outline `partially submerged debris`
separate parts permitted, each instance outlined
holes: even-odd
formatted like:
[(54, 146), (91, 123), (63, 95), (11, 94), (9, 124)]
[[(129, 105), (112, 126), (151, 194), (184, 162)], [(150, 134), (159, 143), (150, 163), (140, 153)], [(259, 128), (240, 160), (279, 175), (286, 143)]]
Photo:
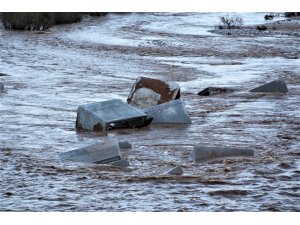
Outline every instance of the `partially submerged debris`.
[(229, 148), (227, 147), (216, 147), (198, 146), (194, 146), (194, 148), (192, 154), (192, 159), (197, 162), (201, 162), (210, 161), (216, 159), (232, 157), (250, 157), (254, 156), (254, 150), (250, 149)]
[(138, 77), (133, 86), (127, 100), (128, 104), (136, 107), (142, 109), (146, 108), (174, 100), (180, 98), (180, 89), (178, 84), (174, 82), (160, 80), (151, 78), (143, 77)]
[(267, 27), (265, 25), (261, 25), (256, 27), (258, 31), (259, 30), (262, 31), (267, 30)]
[(209, 96), (217, 94), (225, 93), (229, 93), (234, 91), (234, 90), (229, 88), (213, 87), (209, 87), (207, 88), (206, 88), (198, 93), (198, 95), (203, 96)]
[(109, 163), (109, 165), (116, 166), (116, 167), (125, 168), (130, 166), (129, 162), (126, 160), (123, 159)]
[(278, 79), (280, 80), (276, 80), (261, 86), (254, 89), (250, 90), (250, 92), (270, 92), (287, 93), (288, 91), (288, 89), (286, 84), (284, 80)]
[(132, 147), (131, 143), (130, 143), (127, 141), (120, 141), (119, 143), (118, 141), (119, 148), (122, 149), (131, 149)]
[(8, 74), (0, 72), (0, 76), (10, 76)]
[(181, 166), (182, 165), (179, 165), (175, 167), (166, 172), (166, 174), (173, 175), (182, 175), (183, 174), (183, 170)]
[(7, 196), (11, 196), (15, 194), (12, 192), (5, 192), (6, 197)]
[(76, 124), (76, 128), (85, 130), (94, 131), (104, 131), (117, 129), (136, 128), (147, 126), (152, 122), (152, 118), (147, 118), (147, 115), (140, 110), (127, 104), (120, 100), (116, 99), (112, 100), (82, 105), (78, 107)]
[(154, 117), (152, 123), (155, 124), (160, 124), (158, 123), (167, 124), (191, 124), (191, 120), (187, 113), (185, 105), (183, 100), (181, 99), (177, 99), (179, 100), (176, 100), (165, 103), (158, 105), (145, 109), (144, 108), (144, 112), (150, 117)]
[(264, 17), (265, 20), (273, 20), (274, 16), (274, 14), (266, 14)]
[(115, 139), (108, 139), (104, 141), (103, 142), (94, 144), (86, 147), (70, 151), (62, 153), (60, 153), (60, 156), (64, 159), (65, 159), (78, 162), (90, 163), (105, 164), (120, 160), (122, 159), (121, 154), (118, 143)]

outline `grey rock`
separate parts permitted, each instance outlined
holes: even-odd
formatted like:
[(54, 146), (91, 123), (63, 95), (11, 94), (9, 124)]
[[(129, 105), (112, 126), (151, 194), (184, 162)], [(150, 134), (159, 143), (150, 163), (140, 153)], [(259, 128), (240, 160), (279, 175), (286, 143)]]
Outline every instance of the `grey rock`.
[(115, 161), (121, 160), (121, 154), (117, 140), (113, 139), (107, 139), (103, 141), (104, 142), (94, 144), (83, 148), (78, 149), (58, 154), (64, 159), (79, 162), (89, 163), (106, 164)]
[(198, 93), (198, 95), (203, 96), (209, 96), (217, 94), (225, 93), (229, 93), (234, 91), (233, 89), (227, 88), (213, 87), (209, 87), (207, 88), (206, 88)]
[(192, 154), (192, 159), (197, 162), (201, 162), (210, 161), (216, 159), (234, 157), (250, 157), (254, 156), (254, 150), (248, 149), (231, 148), (225, 147), (214, 147), (198, 146), (194, 146), (194, 148)]
[(129, 104), (138, 108), (143, 109), (173, 100), (180, 98), (180, 89), (178, 84), (174, 82), (144, 77), (138, 77), (133, 86), (127, 100), (128, 104)]
[(177, 99), (179, 100), (176, 100), (165, 103), (148, 108), (143, 110), (149, 117), (153, 117), (153, 119), (152, 123), (157, 124), (191, 124), (191, 121), (189, 116), (188, 116), (184, 102), (182, 99)]
[(262, 25), (255, 27), (258, 29), (256, 30), (264, 31), (268, 29), (266, 26)]
[(268, 14), (270, 15), (266, 14), (264, 17), (265, 20), (273, 20), (274, 16), (274, 14)]
[(179, 165), (175, 167), (166, 172), (167, 174), (172, 175), (182, 175), (183, 174), (183, 170), (181, 166)]
[(109, 163), (109, 165), (110, 165), (122, 168), (125, 168), (130, 166), (129, 162), (126, 160), (122, 160), (124, 159), (116, 161)]
[(120, 150), (121, 149), (131, 149), (132, 147), (131, 143), (130, 143), (127, 141), (121, 141), (119, 142), (118, 142)]
[(131, 128), (137, 128), (149, 125), (153, 119), (151, 118), (147, 119), (147, 115), (140, 110), (134, 107), (129, 105), (122, 101), (117, 99), (106, 101), (97, 103), (93, 103), (79, 106), (77, 111), (76, 128), (85, 130), (94, 131), (102, 131), (118, 129)]
[(281, 79), (277, 80), (276, 80), (261, 86), (254, 89), (250, 90), (250, 92), (270, 92), (287, 93), (288, 91), (288, 89), (286, 84), (284, 80), (279, 80)]
[(0, 72), (0, 76), (10, 76), (8, 74)]

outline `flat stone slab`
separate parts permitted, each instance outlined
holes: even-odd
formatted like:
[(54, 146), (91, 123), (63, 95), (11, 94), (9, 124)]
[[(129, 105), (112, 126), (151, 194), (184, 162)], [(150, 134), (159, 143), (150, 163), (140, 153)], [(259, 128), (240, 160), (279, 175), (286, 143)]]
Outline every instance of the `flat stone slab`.
[(166, 174), (173, 175), (182, 175), (183, 174), (183, 170), (181, 166), (179, 165), (175, 167), (166, 172)]
[(199, 96), (209, 96), (219, 94), (226, 93), (230, 93), (234, 91), (234, 90), (229, 88), (213, 87), (210, 87), (206, 88), (198, 93)]
[(109, 165), (116, 166), (116, 167), (125, 168), (130, 166), (129, 162), (126, 160), (121, 159), (121, 160), (116, 161), (109, 163)]
[(284, 80), (278, 79), (280, 80), (276, 80), (261, 86), (250, 90), (250, 92), (272, 92), (283, 93), (287, 93), (288, 91), (287, 85), (286, 84)]
[(225, 147), (216, 147), (198, 146), (194, 146), (194, 148), (192, 154), (192, 159), (197, 162), (203, 162), (212, 160), (216, 159), (234, 157), (250, 157), (254, 156), (254, 150), (248, 149), (231, 148)]
[(119, 144), (119, 148), (122, 149), (131, 149), (132, 147), (131, 143), (130, 143), (127, 141), (119, 141), (118, 144)]
[(146, 126), (150, 124), (152, 120), (152, 118), (147, 119), (147, 115), (142, 111), (118, 99), (106, 101), (101, 102), (82, 105), (78, 107), (76, 123), (76, 127), (77, 129), (93, 131), (104, 131), (118, 129), (137, 128)]
[(143, 109), (160, 104), (174, 100), (180, 98), (180, 88), (178, 84), (174, 82), (144, 77), (138, 77), (133, 86), (127, 100), (128, 104), (129, 104), (138, 108)]
[(152, 123), (155, 124), (191, 124), (191, 120), (187, 113), (185, 105), (183, 100), (181, 99), (177, 99), (179, 100), (176, 100), (165, 103), (148, 108), (143, 110), (149, 117), (153, 117)]
[(108, 139), (104, 141), (103, 142), (94, 144), (83, 148), (78, 149), (58, 154), (64, 159), (79, 162), (90, 163), (105, 164), (116, 161), (121, 160), (121, 154), (117, 140), (112, 139)]

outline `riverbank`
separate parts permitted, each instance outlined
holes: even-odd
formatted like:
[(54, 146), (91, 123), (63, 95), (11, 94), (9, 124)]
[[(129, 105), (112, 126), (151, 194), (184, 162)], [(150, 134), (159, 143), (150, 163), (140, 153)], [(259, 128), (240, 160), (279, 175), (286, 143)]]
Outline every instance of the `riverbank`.
[(103, 16), (107, 14), (103, 12), (84, 13), (76, 12), (7, 12), (0, 14), (0, 18), (5, 28), (11, 30), (32, 30), (30, 31), (39, 30), (46, 30), (55, 25), (72, 23), (76, 23), (81, 21), (84, 15), (97, 16)]
[(248, 26), (241, 26), (240, 28), (232, 29), (220, 29), (218, 25), (214, 30), (209, 30), (213, 33), (219, 34), (221, 35), (245, 37), (261, 37), (280, 36), (284, 35), (287, 36), (300, 37), (300, 17), (294, 17), (292, 18), (283, 20), (268, 22), (261, 24), (254, 25)]

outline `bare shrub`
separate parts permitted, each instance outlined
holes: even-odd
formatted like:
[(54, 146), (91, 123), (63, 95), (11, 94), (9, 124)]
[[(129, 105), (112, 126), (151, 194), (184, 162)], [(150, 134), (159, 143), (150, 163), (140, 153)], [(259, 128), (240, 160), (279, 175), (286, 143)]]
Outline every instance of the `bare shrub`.
[(266, 14), (264, 17), (265, 20), (273, 20), (274, 16), (275, 16), (274, 13), (269, 13), (271, 14)]
[(219, 29), (236, 29), (240, 28), (243, 24), (243, 19), (240, 17), (229, 17), (221, 16), (220, 18)]

